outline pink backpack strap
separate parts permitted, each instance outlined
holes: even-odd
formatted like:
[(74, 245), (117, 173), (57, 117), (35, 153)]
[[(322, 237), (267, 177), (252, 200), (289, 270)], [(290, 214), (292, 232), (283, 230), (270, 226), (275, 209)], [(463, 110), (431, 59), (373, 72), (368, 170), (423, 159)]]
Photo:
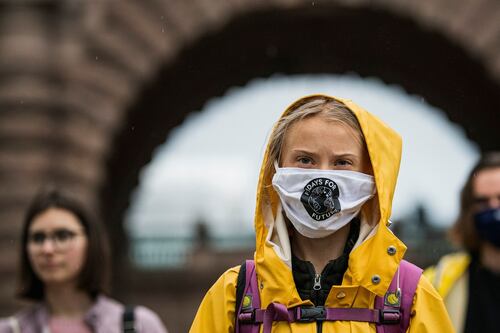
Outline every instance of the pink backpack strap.
[(422, 273), (422, 269), (404, 260), (402, 260), (398, 269), (392, 280), (388, 290), (384, 297), (376, 297), (375, 302), (375, 308), (386, 313), (394, 312), (395, 313), (400, 312), (400, 318), (399, 325), (390, 324), (388, 321), (387, 325), (383, 322), (377, 325), (377, 333), (404, 333), (408, 330), (411, 314), (411, 310), (415, 293)]
[(254, 260), (246, 260), (245, 263), (241, 268), (245, 267), (245, 285), (243, 290), (242, 299), (238, 300), (239, 304), (236, 315), (235, 326), (235, 333), (258, 333), (259, 331), (261, 320), (260, 322), (255, 320), (255, 310), (260, 308), (260, 298)]
[(237, 299), (238, 309), (236, 314), (235, 327), (235, 333), (258, 333), (261, 324), (263, 324), (263, 333), (271, 333), (272, 321), (300, 322), (346, 320), (376, 323), (377, 333), (406, 333), (409, 325), (413, 300), (422, 272), (420, 268), (404, 260), (400, 264), (397, 272), (393, 278), (385, 297), (375, 297), (375, 309), (339, 308), (326, 308), (321, 306), (313, 307), (299, 307), (288, 309), (283, 305), (278, 303), (271, 303), (267, 309), (260, 309), (260, 298), (254, 261), (249, 259), (245, 263), (245, 285), (242, 300)]

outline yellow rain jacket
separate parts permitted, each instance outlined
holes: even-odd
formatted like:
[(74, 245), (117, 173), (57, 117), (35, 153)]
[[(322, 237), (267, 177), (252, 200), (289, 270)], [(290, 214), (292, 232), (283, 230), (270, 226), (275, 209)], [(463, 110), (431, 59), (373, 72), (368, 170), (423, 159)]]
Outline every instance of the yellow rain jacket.
[[(334, 98), (346, 105), (356, 116), (361, 126), (366, 142), (373, 169), (377, 192), (376, 197), (365, 204), (362, 210), (360, 234), (358, 240), (349, 256), (348, 266), (341, 285), (332, 286), (324, 307), (357, 308), (373, 308), (375, 296), (383, 296), (387, 290), (407, 247), (386, 227), (391, 213), (392, 200), (399, 168), (401, 155), (401, 137), (378, 119), (349, 100)], [(256, 250), (254, 257), (260, 292), (261, 308), (265, 309), (272, 302), (282, 303), (289, 308), (302, 305), (314, 305), (309, 301), (301, 300), (295, 286), (291, 266), (291, 252), (289, 239), (283, 219), (278, 217), (279, 197), (272, 187), (272, 178), (275, 170), (267, 162), (269, 151), (268, 146), (263, 162), (259, 179), (255, 216)], [(216, 333), (234, 332), (235, 316), (236, 283), (239, 266), (227, 270), (215, 283), (206, 294), (199, 308), (191, 328), (190, 333)], [(441, 297), (423, 275), (419, 282), (414, 300), (409, 332), (414, 333), (447, 333), (453, 330)], [(375, 324), (350, 321), (323, 322), (323, 332), (360, 333), (376, 332)], [(316, 322), (302, 323), (274, 322), (272, 333), (281, 333), (290, 332), (315, 333), (317, 329)], [(287, 114), (298, 103), (302, 103), (300, 99), (287, 108), (283, 115)], [(392, 255), (387, 252), (390, 246), (396, 247), (396, 253)], [(373, 275), (377, 275), (381, 278), (378, 284), (372, 282)]]
[(425, 270), (424, 274), (432, 283), (443, 298), (456, 332), (463, 332), (465, 321), (467, 315), (468, 295), (468, 285), (469, 277), (468, 268), (471, 261), (469, 254), (463, 252), (460, 252), (447, 255), (441, 258), (438, 264)]

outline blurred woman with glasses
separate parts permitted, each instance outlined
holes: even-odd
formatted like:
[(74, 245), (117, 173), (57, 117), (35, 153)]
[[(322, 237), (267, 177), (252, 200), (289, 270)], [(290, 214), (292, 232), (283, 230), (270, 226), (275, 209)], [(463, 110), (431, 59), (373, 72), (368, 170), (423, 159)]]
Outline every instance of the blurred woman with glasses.
[(106, 296), (109, 273), (109, 253), (105, 236), (100, 227), (77, 202), (53, 189), (36, 197), (27, 211), (22, 229), (21, 244), (20, 277), (17, 295), (21, 298), (35, 301), (36, 304), (7, 319), (0, 321), (0, 333), (44, 333), (139, 332), (165, 333), (166, 329), (157, 315), (147, 308), (139, 306), (132, 310), (125, 311), (125, 306)]

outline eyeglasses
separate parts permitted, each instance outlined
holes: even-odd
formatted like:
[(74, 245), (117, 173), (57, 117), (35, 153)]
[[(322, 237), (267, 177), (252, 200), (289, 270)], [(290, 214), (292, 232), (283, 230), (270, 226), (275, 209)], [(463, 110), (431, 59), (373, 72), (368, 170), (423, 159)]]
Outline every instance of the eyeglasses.
[(29, 234), (28, 241), (30, 246), (35, 250), (41, 250), (43, 247), (46, 240), (51, 240), (55, 251), (63, 252), (69, 250), (73, 243), (74, 239), (78, 236), (82, 236), (85, 234), (80, 231), (74, 231), (63, 228), (54, 230), (52, 233), (46, 233), (41, 231), (37, 231)]

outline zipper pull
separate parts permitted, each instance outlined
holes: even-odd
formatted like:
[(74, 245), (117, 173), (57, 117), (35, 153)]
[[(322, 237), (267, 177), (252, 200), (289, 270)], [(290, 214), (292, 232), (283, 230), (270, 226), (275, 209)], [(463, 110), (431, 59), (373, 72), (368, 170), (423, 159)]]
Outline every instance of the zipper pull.
[(314, 283), (313, 288), (315, 290), (321, 290), (321, 276), (320, 274), (316, 274), (314, 279)]

